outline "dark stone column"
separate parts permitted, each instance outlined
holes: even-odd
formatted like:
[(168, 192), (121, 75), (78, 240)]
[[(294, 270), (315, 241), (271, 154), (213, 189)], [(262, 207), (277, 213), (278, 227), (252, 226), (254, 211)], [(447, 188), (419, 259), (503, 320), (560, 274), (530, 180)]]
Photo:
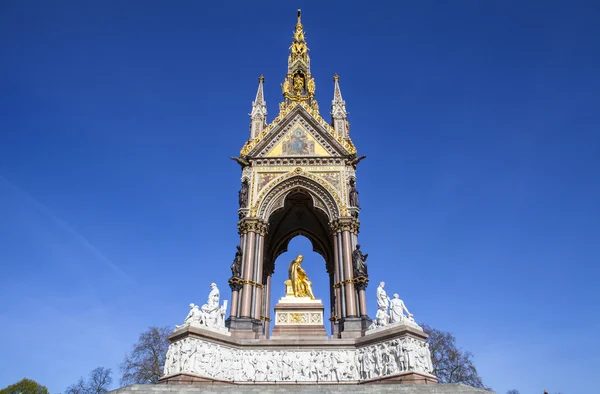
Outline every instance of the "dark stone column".
[(340, 289), (342, 318), (340, 320), (340, 336), (343, 338), (350, 338), (362, 336), (363, 327), (362, 320), (359, 316), (359, 312), (357, 306), (357, 294), (353, 275), (352, 254), (352, 247), (359, 228), (359, 223), (358, 219), (351, 217), (341, 217), (331, 222), (331, 229), (337, 237), (338, 251), (339, 282), (335, 286)]
[[(238, 223), (239, 234), (244, 237), (242, 274), (242, 278), (238, 282), (241, 286), (241, 294), (238, 298), (239, 312), (235, 318), (230, 318), (229, 327), (233, 335), (240, 337), (255, 338), (259, 334), (262, 323), (261, 320), (255, 317), (255, 312), (258, 305), (261, 304), (262, 296), (256, 291), (257, 287), (262, 287), (255, 278), (262, 278), (262, 251), (263, 243), (259, 240), (266, 234), (267, 224), (263, 220), (256, 218), (243, 218)], [(260, 255), (261, 261), (257, 261)]]

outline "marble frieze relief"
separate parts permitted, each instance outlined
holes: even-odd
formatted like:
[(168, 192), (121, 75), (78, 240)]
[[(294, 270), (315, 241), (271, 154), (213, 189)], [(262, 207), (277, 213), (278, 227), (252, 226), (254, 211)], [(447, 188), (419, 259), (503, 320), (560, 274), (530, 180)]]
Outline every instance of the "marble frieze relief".
[(428, 374), (432, 372), (431, 356), (428, 343), (411, 337), (391, 340), (350, 350), (286, 350), (240, 349), (207, 341), (202, 339), (188, 337), (170, 345), (165, 361), (164, 376), (185, 373), (203, 376), (209, 378), (230, 381), (246, 381), (259, 382), (292, 381), (322, 382), (331, 381), (357, 381), (389, 376), (397, 373), (414, 371)]

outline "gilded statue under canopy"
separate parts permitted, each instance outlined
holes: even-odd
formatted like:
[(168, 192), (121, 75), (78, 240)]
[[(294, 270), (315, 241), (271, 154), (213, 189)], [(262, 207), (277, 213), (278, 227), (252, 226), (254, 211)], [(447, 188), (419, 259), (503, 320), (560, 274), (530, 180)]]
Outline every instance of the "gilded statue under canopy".
[(297, 74), (296, 74), (293, 79), (293, 88), (296, 93), (296, 94), (300, 94), (302, 91), (304, 87), (304, 79), (301, 75)]
[(289, 279), (291, 283), (292, 290), (295, 297), (310, 297), (310, 299), (315, 299), (314, 295), (312, 291), (312, 283), (308, 278), (305, 270), (301, 266), (303, 259), (303, 255), (298, 255), (290, 264), (288, 272), (289, 272)]

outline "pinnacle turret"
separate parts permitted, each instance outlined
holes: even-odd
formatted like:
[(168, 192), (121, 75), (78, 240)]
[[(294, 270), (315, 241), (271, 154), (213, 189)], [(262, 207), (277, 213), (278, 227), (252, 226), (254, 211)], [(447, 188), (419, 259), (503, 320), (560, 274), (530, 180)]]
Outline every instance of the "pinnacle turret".
[(263, 89), (264, 77), (261, 75), (259, 78), (259, 84), (255, 100), (252, 103), (252, 110), (249, 115), (251, 119), (251, 123), (250, 127), (251, 131), (251, 138), (254, 138), (266, 127), (267, 123), (266, 119), (267, 113), (266, 100), (265, 102)]
[(346, 110), (345, 102), (342, 97), (341, 92), (339, 85), (339, 77), (336, 73), (334, 76), (334, 97), (332, 101), (331, 113), (332, 117), (332, 126), (336, 131), (342, 138), (348, 138), (349, 130), (349, 124), (347, 120), (347, 116), (348, 114)]

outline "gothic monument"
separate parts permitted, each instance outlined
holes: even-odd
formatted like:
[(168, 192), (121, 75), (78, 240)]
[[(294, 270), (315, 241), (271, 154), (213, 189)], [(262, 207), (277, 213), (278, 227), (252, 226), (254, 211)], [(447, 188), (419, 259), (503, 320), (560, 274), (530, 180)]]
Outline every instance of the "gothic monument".
[[(364, 253), (358, 242), (360, 210), (357, 187), (357, 165), (366, 156), (358, 156), (350, 136), (350, 126), (337, 74), (333, 78), (333, 96), (330, 122), (322, 117), (315, 95), (316, 89), (299, 10), (288, 61), (288, 68), (281, 84), (283, 98), (277, 115), (269, 124), (263, 91), (264, 77), (260, 77), (256, 97), (252, 105), (249, 139), (234, 159), (241, 167), (241, 187), (239, 193), (238, 228), (240, 240), (231, 269), (229, 309), (216, 284), (212, 284), (207, 303), (200, 307), (191, 303), (189, 315), (172, 333), (161, 384), (289, 384), (301, 382), (307, 384), (437, 383), (432, 373), (431, 355), (426, 340), (427, 336), (397, 294), (392, 298), (387, 296), (382, 281), (373, 293), (377, 298), (378, 309), (372, 321), (367, 311), (368, 254)], [(325, 307), (314, 290), (310, 278), (320, 274), (306, 271), (302, 264), (304, 256), (298, 255), (288, 266), (288, 280), (284, 283), (272, 283), (275, 260), (285, 251), (290, 240), (300, 234), (306, 236), (325, 261), (330, 285), (330, 304)], [(324, 327), (326, 319), (330, 322), (332, 334), (329, 338)], [(271, 306), (272, 295), (283, 295), (275, 306)]]

